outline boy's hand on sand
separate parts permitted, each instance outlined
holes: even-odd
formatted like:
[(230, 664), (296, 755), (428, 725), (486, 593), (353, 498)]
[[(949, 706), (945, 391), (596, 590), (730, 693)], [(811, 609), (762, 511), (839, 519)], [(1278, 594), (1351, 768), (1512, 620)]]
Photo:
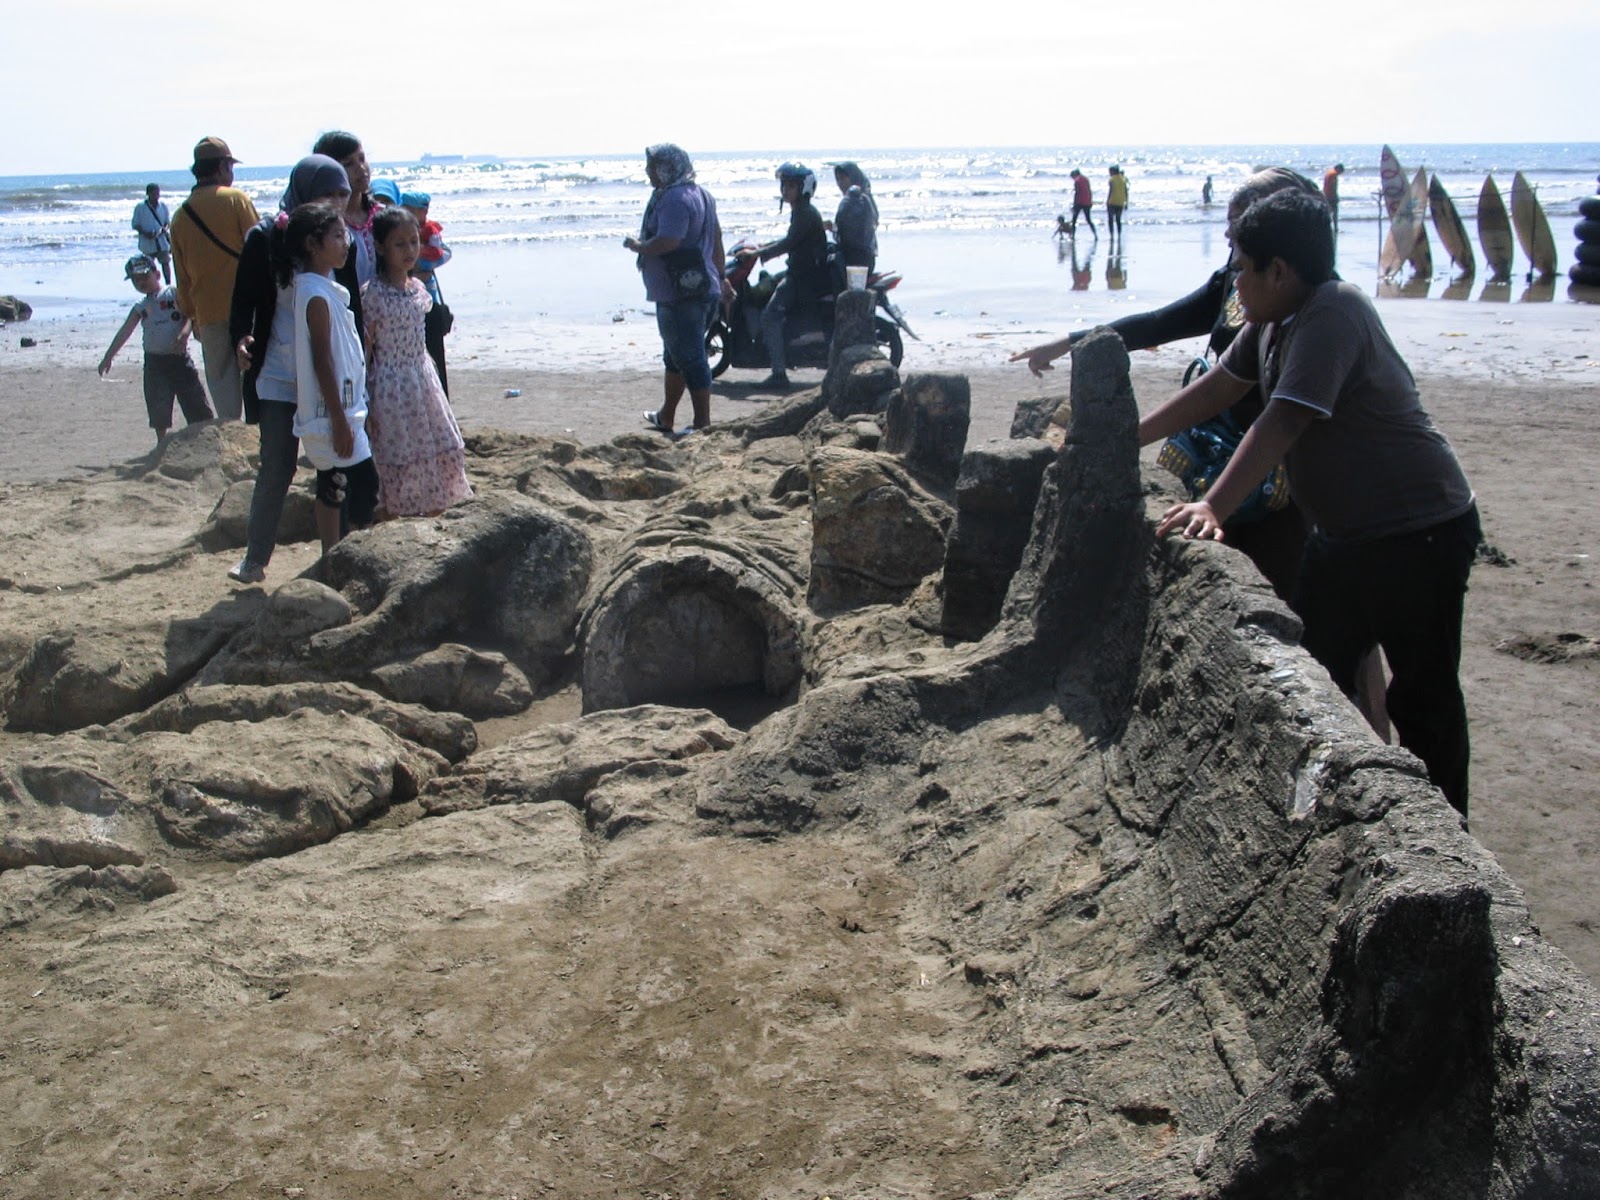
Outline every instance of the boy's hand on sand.
[(111, 359), (103, 359), (98, 366), (98, 373), (99, 377), (104, 378), (108, 373), (111, 367)]
[(1173, 506), (1164, 513), (1155, 533), (1159, 537), (1178, 529), (1186, 539), (1223, 540), (1222, 526), (1208, 502), (1202, 500)]

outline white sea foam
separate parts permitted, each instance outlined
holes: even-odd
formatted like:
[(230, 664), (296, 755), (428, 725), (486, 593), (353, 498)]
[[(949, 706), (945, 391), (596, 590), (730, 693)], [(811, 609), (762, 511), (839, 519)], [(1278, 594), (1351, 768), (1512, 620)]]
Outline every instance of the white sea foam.
[[(1196, 287), (1225, 260), (1224, 215), (1227, 195), (1257, 165), (1285, 162), (1316, 178), (1333, 161), (1345, 162), (1339, 264), (1343, 276), (1375, 290), (1379, 244), (1377, 146), (1137, 146), (1121, 148), (971, 149), (696, 155), (699, 180), (716, 196), (726, 239), (776, 237), (783, 228), (772, 170), (783, 157), (803, 159), (820, 173), (819, 204), (830, 216), (836, 195), (826, 163), (849, 157), (860, 163), (873, 182), (881, 212), (880, 263), (905, 273), (897, 297), (917, 331), (943, 347), (944, 358), (994, 354), (995, 343), (1025, 344), (1038, 332), (1079, 327), (1168, 302)], [(439, 275), (458, 321), (452, 352), (481, 362), (590, 367), (624, 353), (645, 356), (654, 336), (633, 262), (619, 243), (638, 226), (648, 191), (639, 156), (377, 165), (376, 174), (429, 194), (456, 257)], [(0, 179), (0, 288), (33, 302), (41, 326), (58, 318), (118, 321), (130, 297), (120, 267), (133, 248), (130, 214), (153, 179), (174, 208), (191, 182), (186, 173)], [(1600, 145), (1397, 146), (1403, 163), (1436, 170), (1471, 228), (1483, 174), (1492, 168), (1505, 186), (1517, 168), (1536, 183), (1562, 244), (1564, 268), (1578, 197), (1591, 193)], [(1113, 161), (1124, 167), (1132, 187), (1122, 254), (1113, 257), (1105, 233), (1063, 247), (1051, 238), (1056, 215), (1070, 209), (1070, 170), (1081, 166), (1095, 187), (1095, 219), (1102, 224), (1106, 174)], [(238, 181), (263, 212), (275, 209), (288, 168), (240, 168)], [(1449, 263), (1440, 253), (1432, 297), (1446, 296)], [(1207, 174), (1214, 176), (1215, 204), (1202, 208), (1199, 191)], [(1520, 279), (1506, 298), (1515, 301), (1525, 292)]]

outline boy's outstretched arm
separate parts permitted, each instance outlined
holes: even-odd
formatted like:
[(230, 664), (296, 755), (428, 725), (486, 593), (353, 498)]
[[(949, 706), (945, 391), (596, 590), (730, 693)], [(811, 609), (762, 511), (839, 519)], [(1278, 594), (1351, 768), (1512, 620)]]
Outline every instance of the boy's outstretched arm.
[(143, 319), (143, 313), (136, 309), (130, 312), (98, 366), (98, 374), (102, 377), (107, 374), (116, 355), (125, 344)]
[(1247, 432), (1228, 464), (1201, 500), (1173, 506), (1166, 511), (1156, 529), (1157, 537), (1175, 530), (1187, 538), (1222, 540), (1222, 526), (1288, 451), (1303, 432), (1318, 417), (1314, 409), (1291, 401), (1273, 399)]

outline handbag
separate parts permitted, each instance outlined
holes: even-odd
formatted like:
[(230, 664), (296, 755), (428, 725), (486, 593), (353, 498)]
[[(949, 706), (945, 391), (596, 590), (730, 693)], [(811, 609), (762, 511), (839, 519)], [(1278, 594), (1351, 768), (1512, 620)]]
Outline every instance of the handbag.
[[(659, 255), (659, 261), (667, 276), (675, 301), (690, 301), (703, 300), (712, 294), (712, 276), (707, 270), (699, 242), (704, 230), (703, 226), (693, 232), (674, 250)], [(647, 240), (652, 227), (653, 197), (640, 236)], [(696, 185), (690, 185), (703, 196), (705, 192)]]
[(699, 246), (695, 244), (681, 246), (659, 257), (665, 270), (676, 300), (683, 301), (702, 300), (711, 294), (711, 277), (705, 266), (704, 259)]
[[(1229, 411), (1171, 436), (1158, 454), (1157, 464), (1178, 477), (1193, 500), (1201, 500), (1226, 467), (1243, 439), (1244, 433)], [(1279, 462), (1252, 491), (1229, 519), (1229, 524), (1254, 522), (1286, 507), (1291, 499), (1286, 470)], [(1197, 375), (1204, 374), (1209, 365), (1198, 357), (1191, 363), (1184, 376), (1185, 387)]]

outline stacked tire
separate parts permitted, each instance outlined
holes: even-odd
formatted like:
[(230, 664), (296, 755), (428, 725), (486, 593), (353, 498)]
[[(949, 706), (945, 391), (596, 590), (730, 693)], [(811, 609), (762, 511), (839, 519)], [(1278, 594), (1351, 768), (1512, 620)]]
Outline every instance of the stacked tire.
[(1600, 288), (1600, 195), (1583, 197), (1579, 204), (1580, 218), (1575, 229), (1578, 240), (1575, 256), (1576, 262), (1569, 268), (1569, 276), (1573, 283), (1589, 287)]

